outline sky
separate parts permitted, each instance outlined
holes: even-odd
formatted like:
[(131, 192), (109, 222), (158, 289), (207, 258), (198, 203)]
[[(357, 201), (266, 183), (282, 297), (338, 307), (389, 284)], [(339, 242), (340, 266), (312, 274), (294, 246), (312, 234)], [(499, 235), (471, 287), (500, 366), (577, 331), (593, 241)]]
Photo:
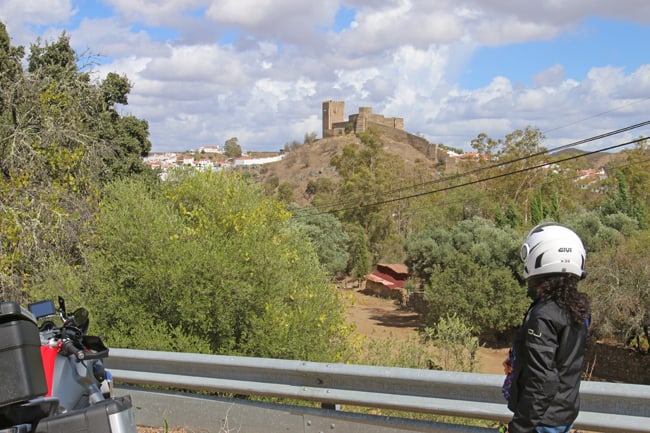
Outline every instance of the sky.
[[(394, 0), (3, 0), (0, 4), (0, 20), (5, 23), (13, 44), (28, 47), (37, 41), (56, 41), (65, 30), (78, 56), (91, 56), (93, 77), (99, 81), (111, 71), (127, 77), (134, 86), (121, 113), (148, 120), (153, 152), (181, 151), (206, 146), (221, 146), (233, 136), (246, 151), (277, 151), (292, 141), (302, 142), (307, 134), (322, 135), (322, 102), (328, 100), (345, 101), (345, 117), (371, 106), (374, 113), (403, 118), (406, 131), (465, 152), (471, 150), (471, 140), (483, 132), (495, 140), (529, 126), (539, 129), (546, 137), (543, 145), (550, 149), (650, 120), (650, 0), (632, 0)], [(650, 134), (649, 126), (577, 147), (592, 151)]]

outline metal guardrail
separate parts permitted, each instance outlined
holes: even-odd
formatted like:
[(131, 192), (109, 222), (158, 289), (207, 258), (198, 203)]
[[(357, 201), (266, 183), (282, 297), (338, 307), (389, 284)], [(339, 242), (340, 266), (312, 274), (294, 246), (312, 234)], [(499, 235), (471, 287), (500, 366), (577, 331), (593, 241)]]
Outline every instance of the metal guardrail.
[[(105, 363), (117, 383), (135, 385), (157, 385), (177, 389), (226, 393), (251, 396), (265, 396), (317, 402), (330, 406), (345, 405), (387, 409), (507, 422), (511, 415), (501, 394), (502, 376), (476, 373), (461, 373), (402, 368), (243, 357), (117, 349), (111, 349), (110, 356)], [(650, 386), (618, 383), (583, 382), (581, 386), (581, 410), (575, 428), (598, 432), (650, 432)], [(387, 431), (458, 432), (485, 432), (494, 430), (465, 426), (453, 426), (442, 424), (361, 416), (357, 414), (355, 431), (381, 431), (380, 427)], [(353, 415), (338, 412), (282, 406), (279, 413), (300, 413), (296, 432), (324, 431), (310, 428), (309, 420), (324, 419), (331, 432), (339, 421), (339, 426), (352, 421), (342, 419)], [(243, 405), (256, 405), (241, 399), (220, 399), (219, 404), (232, 415), (235, 407), (241, 412)], [(260, 433), (250, 426), (250, 416), (241, 415), (236, 432)], [(289, 416), (285, 415), (275, 429), (269, 429), (268, 423), (262, 422), (268, 432), (288, 432)], [(168, 404), (181, 404), (178, 400), (172, 401), (178, 393), (154, 393), (159, 403), (165, 394)], [(205, 405), (209, 399), (197, 396), (184, 396), (195, 399), (193, 405)], [(142, 391), (141, 398), (152, 402), (151, 391)], [(220, 430), (209, 431), (224, 431), (223, 422), (227, 419), (222, 412)], [(158, 413), (170, 413), (169, 408), (159, 407)], [(268, 413), (273, 407), (264, 406), (261, 413)], [(136, 406), (146, 407), (135, 398)], [(395, 421), (402, 425), (398, 428), (390, 423)], [(364, 430), (364, 426), (372, 425), (372, 430)], [(212, 399), (213, 411), (217, 400)], [(200, 419), (193, 417), (194, 422), (198, 424)]]

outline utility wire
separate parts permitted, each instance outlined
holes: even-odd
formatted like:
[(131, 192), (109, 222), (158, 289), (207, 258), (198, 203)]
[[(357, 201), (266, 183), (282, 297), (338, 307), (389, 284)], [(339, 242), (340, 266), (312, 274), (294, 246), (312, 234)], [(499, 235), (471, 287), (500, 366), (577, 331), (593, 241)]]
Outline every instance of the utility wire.
[[(598, 153), (638, 143), (647, 140), (642, 137), (626, 142), (614, 145), (597, 150), (574, 155), (558, 160), (551, 162), (547, 162), (506, 173), (502, 173), (495, 175), (470, 181), (464, 183), (414, 194), (407, 196), (384, 200), (366, 204), (362, 204), (311, 214), (308, 216), (313, 216), (328, 213), (337, 213), (355, 209), (361, 209), (378, 206), (404, 200), (420, 197), (426, 195), (447, 191), (454, 189), (476, 184), (530, 171), (535, 170), (553, 164), (557, 164)], [(302, 216), (294, 216), (294, 218), (299, 218)], [(539, 152), (538, 154), (547, 152)]]
[[(650, 158), (646, 158), (641, 160), (630, 162), (623, 163), (615, 165), (609, 165), (608, 168), (610, 170), (614, 170), (632, 166), (641, 165), (645, 164), (650, 163)], [(426, 206), (415, 207), (409, 206), (405, 211), (400, 211), (401, 215), (415, 215), (421, 212), (421, 211), (430, 210), (431, 205), (424, 205)], [(458, 204), (466, 202), (466, 200), (460, 199), (456, 199), (452, 200), (448, 200), (436, 203), (437, 206), (449, 206), (454, 204)], [(554, 182), (551, 180), (539, 182), (538, 186), (539, 185), (544, 185), (551, 184)], [(576, 176), (577, 180), (580, 176)]]
[[(518, 162), (534, 158), (542, 155), (554, 153), (562, 150), (605, 138), (635, 129), (645, 126), (650, 124), (649, 120), (612, 131), (569, 143), (549, 150), (545, 150), (506, 161), (501, 162), (484, 167), (480, 167), (466, 172), (456, 174), (452, 176), (433, 180), (382, 192), (373, 193), (373, 197), (390, 195), (443, 182), (452, 181), (485, 171), (506, 166)], [(319, 206), (324, 210), (320, 213), (328, 213), (327, 209), (343, 206), (352, 201), (352, 199)], [(595, 153), (596, 152), (588, 152), (584, 156)], [(358, 206), (353, 206), (348, 209), (356, 208)]]

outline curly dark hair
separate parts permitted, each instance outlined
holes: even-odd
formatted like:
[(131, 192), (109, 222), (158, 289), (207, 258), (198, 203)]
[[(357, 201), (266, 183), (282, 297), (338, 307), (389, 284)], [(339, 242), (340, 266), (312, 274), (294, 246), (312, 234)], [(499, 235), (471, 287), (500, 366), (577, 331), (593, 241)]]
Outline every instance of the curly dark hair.
[(569, 313), (574, 323), (579, 324), (583, 324), (589, 318), (591, 313), (590, 306), (590, 300), (588, 295), (578, 290), (579, 277), (572, 274), (557, 274), (544, 277), (539, 286), (540, 298), (547, 301), (553, 301), (565, 311)]

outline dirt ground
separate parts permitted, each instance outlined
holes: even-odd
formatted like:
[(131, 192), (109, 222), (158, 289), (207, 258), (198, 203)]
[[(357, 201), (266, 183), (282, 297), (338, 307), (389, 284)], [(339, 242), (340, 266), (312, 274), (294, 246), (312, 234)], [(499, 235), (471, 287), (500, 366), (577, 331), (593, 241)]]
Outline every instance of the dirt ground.
[[(402, 309), (395, 301), (365, 294), (358, 290), (348, 290), (347, 292), (353, 297), (347, 311), (347, 317), (350, 322), (356, 325), (356, 333), (373, 338), (390, 337), (398, 339), (402, 338), (406, 339), (415, 335), (422, 324), (417, 313)], [(502, 362), (506, 358), (508, 349), (502, 349), (480, 348), (478, 355), (478, 372), (492, 374), (503, 374)]]

